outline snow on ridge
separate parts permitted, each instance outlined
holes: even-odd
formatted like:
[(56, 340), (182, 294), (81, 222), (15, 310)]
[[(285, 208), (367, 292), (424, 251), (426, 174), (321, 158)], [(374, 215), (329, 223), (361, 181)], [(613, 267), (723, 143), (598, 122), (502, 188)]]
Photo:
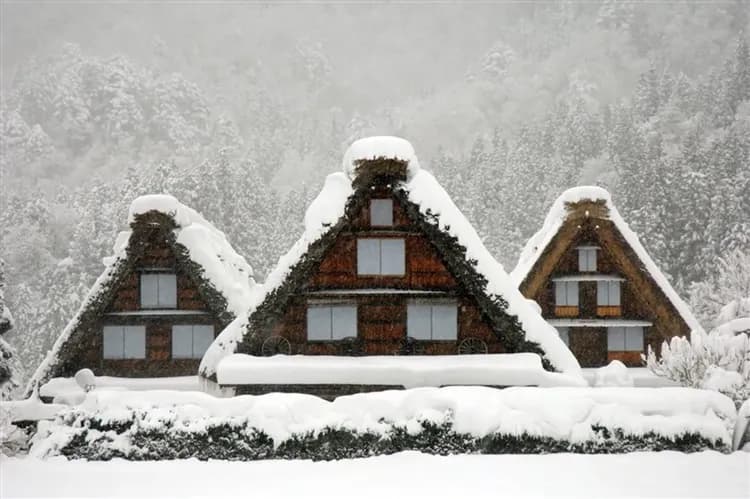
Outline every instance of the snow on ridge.
[(582, 372), (577, 360), (560, 338), (556, 329), (544, 320), (538, 310), (520, 292), (502, 266), (488, 251), (475, 230), (433, 175), (425, 170), (421, 170), (403, 185), (410, 201), (416, 204), (422, 213), (429, 212), (438, 216), (440, 228), (457, 238), (459, 243), (466, 248), (466, 257), (477, 261), (476, 270), (487, 279), (486, 293), (503, 297), (508, 303), (508, 313), (517, 316), (525, 332), (527, 340), (539, 343), (548, 358), (555, 368), (566, 374), (580, 377)]
[(410, 142), (403, 138), (392, 136), (373, 136), (360, 139), (352, 143), (345, 153), (342, 162), (343, 170), (349, 179), (353, 180), (356, 176), (357, 161), (383, 158), (388, 159), (396, 159), (401, 160), (407, 163), (407, 178), (410, 178), (420, 170), (419, 163), (413, 147)]
[(516, 266), (510, 274), (511, 279), (516, 286), (520, 286), (548, 245), (558, 232), (568, 216), (568, 204), (584, 201), (604, 201), (609, 213), (607, 217), (613, 223), (636, 254), (645, 268), (673, 305), (690, 329), (702, 331), (702, 327), (690, 310), (687, 304), (682, 300), (641, 243), (636, 233), (632, 230), (622, 217), (612, 201), (610, 193), (603, 188), (596, 186), (577, 186), (564, 191), (553, 204), (545, 219), (541, 229), (532, 236), (522, 250)]

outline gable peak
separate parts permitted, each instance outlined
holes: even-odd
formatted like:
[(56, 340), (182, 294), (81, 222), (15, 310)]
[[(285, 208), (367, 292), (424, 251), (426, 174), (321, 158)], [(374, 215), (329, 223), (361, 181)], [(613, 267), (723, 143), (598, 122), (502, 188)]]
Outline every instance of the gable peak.
[(352, 183), (369, 183), (377, 177), (407, 180), (413, 177), (420, 168), (413, 146), (406, 139), (390, 136), (375, 136), (356, 140), (348, 149), (344, 155), (342, 164), (344, 172)]

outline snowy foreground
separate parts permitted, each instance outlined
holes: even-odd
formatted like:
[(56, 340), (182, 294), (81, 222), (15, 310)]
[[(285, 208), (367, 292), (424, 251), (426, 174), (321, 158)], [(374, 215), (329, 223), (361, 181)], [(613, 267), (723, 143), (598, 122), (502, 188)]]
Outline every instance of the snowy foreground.
[(108, 462), (68, 461), (62, 458), (39, 460), (32, 458), (0, 458), (0, 497), (77, 496), (99, 497), (118, 496), (218, 496), (359, 498), (364, 497), (437, 497), (564, 496), (587, 497), (659, 496), (680, 497), (747, 497), (750, 493), (750, 454), (738, 452), (726, 455), (715, 452), (688, 454), (673, 452), (602, 455), (559, 454), (549, 455), (449, 456), (445, 457), (406, 452), (395, 455), (327, 462), (295, 461), (273, 461), (239, 462), (185, 460), (181, 461), (139, 462), (116, 460)]

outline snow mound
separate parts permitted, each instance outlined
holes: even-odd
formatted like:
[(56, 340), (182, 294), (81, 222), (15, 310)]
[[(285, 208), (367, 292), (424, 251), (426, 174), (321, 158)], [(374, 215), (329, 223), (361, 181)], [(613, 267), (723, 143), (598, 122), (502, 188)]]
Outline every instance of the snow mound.
[(715, 328), (714, 331), (718, 334), (728, 336), (733, 336), (739, 334), (750, 334), (750, 317), (741, 317), (726, 322)]
[(608, 219), (613, 223), (636, 254), (645, 268), (673, 305), (690, 329), (694, 331), (703, 329), (686, 304), (679, 296), (656, 264), (641, 243), (636, 233), (632, 231), (619, 213), (612, 200), (609, 192), (599, 186), (579, 186), (564, 191), (553, 204), (547, 216), (541, 229), (531, 237), (521, 252), (517, 265), (510, 274), (512, 279), (516, 286), (520, 286), (548, 245), (556, 235), (567, 218), (569, 204), (585, 201), (603, 201), (608, 209)]
[(374, 136), (356, 140), (348, 149), (345, 153), (343, 159), (343, 170), (349, 179), (353, 180), (357, 175), (356, 170), (359, 162), (363, 160), (380, 159), (391, 159), (400, 160), (407, 163), (407, 179), (410, 178), (420, 170), (419, 163), (413, 147), (410, 142), (402, 138), (390, 136)]
[(9, 419), (11, 423), (22, 421), (35, 421), (52, 419), (62, 410), (68, 407), (64, 405), (54, 404), (46, 404), (33, 395), (32, 397), (22, 400), (0, 401), (0, 410), (9, 414)]
[(360, 357), (304, 355), (261, 357), (242, 354), (235, 354), (222, 359), (217, 368), (217, 381), (221, 385), (264, 384), (330, 384), (385, 385), (408, 388), (430, 386), (468, 385), (509, 386), (586, 386), (581, 378), (543, 370), (540, 357), (533, 353), (512, 354), (459, 355), (409, 356), (370, 356)]
[(595, 373), (594, 386), (597, 387), (634, 387), (634, 380), (628, 371), (628, 369), (621, 361), (613, 360), (609, 365), (596, 369)]
[[(719, 393), (685, 388), (510, 388), (502, 390), (484, 387), (448, 387), (384, 391), (340, 397), (331, 402), (309, 395), (273, 393), (264, 395), (217, 398), (204, 393), (167, 391), (131, 392), (96, 390), (89, 393), (82, 405), (70, 409), (73, 417), (57, 418), (35, 442), (31, 455), (40, 457), (53, 454), (76, 429), (69, 426), (71, 420), (92, 417), (105, 424), (138, 418), (138, 427), (168, 432), (199, 432), (218, 423), (245, 424), (268, 435), (277, 446), (296, 435), (315, 434), (329, 428), (384, 435), (395, 426), (419, 429), (424, 420), (438, 424), (450, 422), (456, 432), (481, 438), (490, 434), (524, 435), (553, 438), (576, 443), (598, 439), (595, 427), (600, 426), (638, 436), (651, 432), (673, 438), (690, 432), (731, 445), (731, 432), (736, 422), (737, 412), (731, 400)], [(124, 439), (114, 439), (114, 445), (131, 445)]]

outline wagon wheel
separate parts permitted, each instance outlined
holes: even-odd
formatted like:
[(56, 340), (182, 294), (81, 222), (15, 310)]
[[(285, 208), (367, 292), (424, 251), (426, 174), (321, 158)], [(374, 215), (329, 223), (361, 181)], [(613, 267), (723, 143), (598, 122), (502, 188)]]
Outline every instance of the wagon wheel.
[(394, 355), (422, 355), (425, 353), (425, 349), (424, 344), (412, 337), (408, 337), (401, 341), (400, 346), (394, 351)]
[(288, 340), (278, 335), (273, 335), (264, 340), (261, 349), (261, 354), (264, 356), (270, 356), (278, 354), (282, 354), (289, 355), (291, 352), (291, 346)]
[(458, 353), (463, 355), (466, 354), (484, 354), (488, 353), (488, 349), (487, 345), (483, 340), (476, 338), (466, 338), (459, 343), (458, 348)]
[(362, 354), (363, 346), (361, 341), (355, 336), (350, 336), (342, 339), (341, 338), (339, 347), (341, 355), (354, 356), (359, 356)]

